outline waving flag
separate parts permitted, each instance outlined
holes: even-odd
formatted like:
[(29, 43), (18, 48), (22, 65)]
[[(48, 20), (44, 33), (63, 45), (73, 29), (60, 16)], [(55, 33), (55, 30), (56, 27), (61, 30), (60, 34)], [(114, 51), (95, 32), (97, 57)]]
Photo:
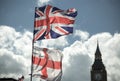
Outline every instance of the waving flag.
[(37, 7), (35, 9), (35, 14), (34, 29), (34, 41), (40, 40), (42, 39), (46, 39), (57, 38), (61, 36), (69, 34), (73, 32), (73, 26), (75, 19), (76, 15), (77, 17), (77, 12), (75, 8), (72, 8), (65, 11), (66, 10), (62, 10), (56, 7), (54, 7), (50, 5), (45, 5), (47, 6)]
[(24, 76), (22, 76), (22, 77), (17, 80), (19, 81), (24, 81)]
[(32, 56), (33, 60), (33, 69), (32, 76), (37, 77), (41, 77), (41, 78), (46, 80), (49, 81), (59, 81), (61, 80), (62, 72), (62, 53), (58, 50), (43, 48), (39, 48), (35, 47), (34, 49), (33, 58)]

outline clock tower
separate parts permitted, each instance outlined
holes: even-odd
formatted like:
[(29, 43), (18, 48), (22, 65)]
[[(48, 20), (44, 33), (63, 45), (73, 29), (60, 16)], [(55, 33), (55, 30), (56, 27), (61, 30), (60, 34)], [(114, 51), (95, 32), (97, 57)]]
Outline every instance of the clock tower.
[(102, 57), (100, 56), (102, 56), (99, 48), (99, 46), (97, 43), (97, 48), (95, 54), (95, 58), (94, 62), (92, 66), (91, 73), (91, 81), (107, 81), (107, 73), (104, 65), (102, 61)]

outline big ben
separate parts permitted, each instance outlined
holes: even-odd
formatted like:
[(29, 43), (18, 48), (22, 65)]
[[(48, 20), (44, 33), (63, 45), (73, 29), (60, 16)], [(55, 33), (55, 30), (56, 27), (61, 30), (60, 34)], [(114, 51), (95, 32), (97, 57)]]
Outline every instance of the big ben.
[(95, 54), (95, 58), (94, 62), (92, 66), (91, 73), (91, 81), (107, 81), (107, 73), (104, 65), (102, 61), (102, 55), (99, 48), (99, 46), (97, 43), (97, 48)]

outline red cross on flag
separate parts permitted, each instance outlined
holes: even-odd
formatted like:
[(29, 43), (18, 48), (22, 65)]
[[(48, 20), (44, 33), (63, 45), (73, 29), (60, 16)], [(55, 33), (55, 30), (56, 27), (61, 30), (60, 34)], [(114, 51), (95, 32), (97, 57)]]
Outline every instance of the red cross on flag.
[(58, 50), (54, 49), (41, 48), (35, 47), (34, 50), (32, 60), (33, 60), (32, 64), (33, 62), (33, 70), (32, 75), (36, 77), (39, 77), (48, 81), (59, 81), (61, 80), (62, 72), (62, 52)]

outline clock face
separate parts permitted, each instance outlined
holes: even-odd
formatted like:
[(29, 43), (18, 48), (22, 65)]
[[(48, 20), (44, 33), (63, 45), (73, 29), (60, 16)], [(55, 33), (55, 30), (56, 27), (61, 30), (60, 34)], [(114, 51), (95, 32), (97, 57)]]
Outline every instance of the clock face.
[(102, 78), (102, 77), (100, 73), (96, 73), (94, 77), (96, 81), (100, 81)]

